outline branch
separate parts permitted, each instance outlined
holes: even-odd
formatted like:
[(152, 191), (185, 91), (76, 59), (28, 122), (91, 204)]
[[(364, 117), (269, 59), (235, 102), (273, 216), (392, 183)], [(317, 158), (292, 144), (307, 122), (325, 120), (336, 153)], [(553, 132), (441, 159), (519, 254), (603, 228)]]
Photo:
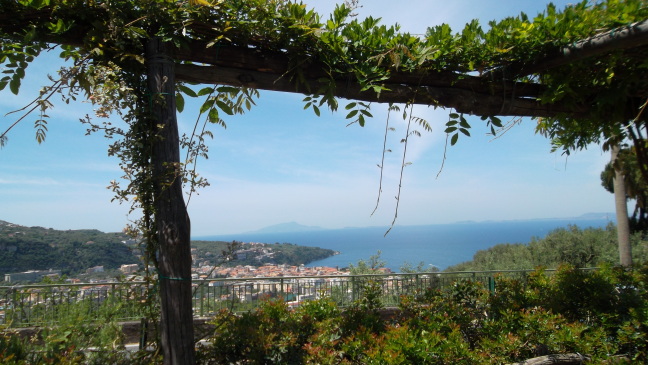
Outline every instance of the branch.
[(580, 365), (586, 362), (591, 361), (591, 357), (587, 355), (583, 355), (577, 353), (573, 354), (555, 354), (538, 357), (530, 359), (520, 362), (509, 364), (510, 365), (552, 365), (556, 364), (569, 365)]

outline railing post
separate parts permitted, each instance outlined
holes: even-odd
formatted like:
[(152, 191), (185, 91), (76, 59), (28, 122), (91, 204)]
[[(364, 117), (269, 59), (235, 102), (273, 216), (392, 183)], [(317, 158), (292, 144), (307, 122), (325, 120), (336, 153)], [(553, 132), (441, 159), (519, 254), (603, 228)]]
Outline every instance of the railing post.
[(199, 296), (200, 310), (200, 316), (203, 317), (204, 315), (204, 287), (203, 285), (199, 285), (197, 292)]
[(488, 287), (491, 294), (494, 294), (495, 292), (495, 281), (494, 277), (490, 276), (488, 278)]
[(18, 300), (18, 290), (14, 290), (13, 292), (12, 309), (11, 311), (12, 315), (11, 321), (14, 322), (17, 309), (18, 305), (17, 306)]

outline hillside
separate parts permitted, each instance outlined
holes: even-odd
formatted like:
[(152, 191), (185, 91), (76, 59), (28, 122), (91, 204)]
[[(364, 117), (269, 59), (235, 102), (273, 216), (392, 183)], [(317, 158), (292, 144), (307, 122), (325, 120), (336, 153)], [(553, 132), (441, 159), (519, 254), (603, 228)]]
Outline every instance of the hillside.
[[(616, 229), (615, 225), (609, 225), (605, 228), (591, 228), (581, 229), (576, 226), (571, 226), (557, 229), (551, 232), (544, 238), (533, 238), (528, 244), (514, 243), (505, 243), (496, 245), (488, 249), (476, 252), (472, 260), (448, 267), (445, 271), (519, 270), (541, 267), (555, 269), (561, 264), (565, 263), (580, 267), (592, 267), (604, 264), (617, 265), (619, 261)], [(640, 233), (636, 233), (631, 238), (634, 262), (638, 264), (648, 261), (648, 242)]]
[(118, 268), (123, 264), (133, 264), (139, 261), (126, 243), (130, 239), (122, 233), (106, 233), (96, 230), (67, 230), (63, 231), (50, 228), (21, 226), (0, 220), (0, 274), (33, 270), (59, 269), (64, 274), (75, 274), (95, 266), (102, 266), (106, 269), (113, 269)]
[(300, 246), (289, 243), (277, 243), (273, 244), (261, 243), (238, 243), (236, 250), (236, 258), (224, 264), (221, 259), (223, 251), (226, 251), (229, 243), (220, 241), (192, 241), (197, 266), (219, 265), (226, 264), (226, 266), (237, 265), (243, 265), (260, 266), (267, 263), (274, 264), (284, 264), (297, 266), (326, 258), (336, 254), (334, 250), (305, 246)]
[[(57, 230), (50, 228), (21, 226), (0, 220), (0, 274), (37, 270), (56, 269), (67, 275), (72, 275), (80, 273), (91, 267), (102, 266), (106, 269), (118, 269), (121, 265), (140, 263), (136, 255), (137, 249), (135, 242), (123, 233), (105, 233), (98, 230)], [(277, 264), (299, 265), (322, 259), (334, 255), (336, 251), (314, 247), (299, 246), (288, 243), (276, 244), (254, 243), (242, 243), (237, 249), (237, 259), (227, 263), (233, 265), (262, 265), (266, 263)], [(196, 266), (221, 264), (221, 252), (227, 249), (228, 242), (212, 241), (191, 241)]]

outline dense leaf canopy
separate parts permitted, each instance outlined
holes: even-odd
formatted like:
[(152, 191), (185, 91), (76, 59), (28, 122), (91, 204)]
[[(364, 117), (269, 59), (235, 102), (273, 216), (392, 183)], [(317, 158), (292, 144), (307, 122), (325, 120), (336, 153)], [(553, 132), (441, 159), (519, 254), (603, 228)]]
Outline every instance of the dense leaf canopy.
[[(337, 109), (336, 96), (367, 101), (416, 103), (453, 108), (459, 112), (483, 116), (508, 115), (547, 117), (539, 126), (564, 149), (583, 147), (601, 137), (624, 136), (627, 121), (644, 122), (645, 115), (638, 117), (639, 109), (648, 96), (645, 68), (648, 50), (648, 8), (643, 0), (610, 0), (593, 3), (584, 1), (560, 11), (550, 4), (545, 12), (534, 17), (524, 14), (489, 23), (487, 29), (474, 20), (458, 33), (454, 33), (447, 24), (430, 27), (424, 36), (401, 33), (398, 26), (384, 26), (375, 18), (360, 20), (350, 17), (351, 9), (341, 4), (326, 20), (302, 4), (279, 0), (248, 0), (216, 1), (210, 6), (195, 6), (183, 1), (159, 0), (130, 1), (34, 0), (3, 0), (0, 4), (1, 60), (5, 70), (0, 86), (17, 92), (28, 62), (40, 52), (56, 44), (62, 45), (61, 56), (125, 69), (129, 72), (143, 71), (144, 54), (143, 39), (158, 35), (175, 45), (176, 72), (178, 80), (317, 94), (307, 105), (317, 112), (322, 104)], [(72, 77), (92, 95), (92, 83), (84, 70)], [(365, 115), (359, 113), (351, 117), (363, 124)]]

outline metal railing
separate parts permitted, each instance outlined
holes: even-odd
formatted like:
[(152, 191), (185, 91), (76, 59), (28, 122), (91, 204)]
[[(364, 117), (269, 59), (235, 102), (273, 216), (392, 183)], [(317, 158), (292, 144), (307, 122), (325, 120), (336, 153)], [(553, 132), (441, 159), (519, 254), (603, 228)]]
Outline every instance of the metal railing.
[[(346, 307), (361, 296), (369, 283), (380, 288), (381, 302), (386, 306), (397, 306), (401, 296), (414, 294), (430, 288), (441, 289), (461, 280), (469, 280), (482, 283), (487, 289), (494, 290), (494, 277), (498, 275), (518, 278), (524, 281), (532, 270), (518, 271), (445, 272), (431, 273), (330, 276), (208, 279), (193, 281), (193, 307), (195, 317), (211, 316), (225, 308), (239, 312), (254, 309), (263, 299), (282, 298), (291, 307), (298, 306), (302, 301), (330, 297), (339, 307)], [(24, 327), (64, 321), (87, 321), (108, 316), (114, 320), (134, 320), (144, 317), (146, 303), (155, 293), (156, 287), (147, 287), (145, 282), (130, 282), (102, 283), (0, 286), (0, 324), (12, 327)]]

